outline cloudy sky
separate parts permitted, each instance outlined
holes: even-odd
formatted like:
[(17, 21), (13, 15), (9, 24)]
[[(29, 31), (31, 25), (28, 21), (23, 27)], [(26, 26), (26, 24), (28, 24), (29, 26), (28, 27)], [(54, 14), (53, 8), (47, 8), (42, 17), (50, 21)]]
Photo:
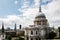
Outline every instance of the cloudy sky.
[(41, 0), (43, 1), (37, 0), (0, 0), (0, 27), (1, 29), (1, 25), (3, 21), (4, 23), (5, 28), (10, 27), (10, 28), (14, 28), (14, 24), (16, 23), (17, 24), (17, 28), (19, 28), (20, 23), (22, 26), (23, 27), (28, 27), (28, 25), (32, 25), (33, 23), (34, 18), (39, 12), (38, 13), (39, 9), (39, 6), (41, 3), (42, 7), (42, 11), (46, 16), (46, 17), (48, 20), (50, 27), (54, 26), (53, 25), (57, 28), (59, 25), (60, 27), (60, 0)]

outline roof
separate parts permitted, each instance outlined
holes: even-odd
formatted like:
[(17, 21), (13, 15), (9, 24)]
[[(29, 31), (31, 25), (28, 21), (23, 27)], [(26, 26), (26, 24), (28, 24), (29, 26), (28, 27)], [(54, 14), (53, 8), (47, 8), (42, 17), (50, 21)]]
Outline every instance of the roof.
[(45, 14), (41, 12), (35, 17), (45, 18)]

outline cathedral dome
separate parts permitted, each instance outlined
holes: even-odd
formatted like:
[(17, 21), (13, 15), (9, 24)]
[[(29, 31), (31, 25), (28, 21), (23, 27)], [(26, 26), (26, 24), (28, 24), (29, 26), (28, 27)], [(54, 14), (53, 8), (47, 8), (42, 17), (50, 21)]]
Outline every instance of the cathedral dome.
[(40, 18), (46, 18), (44, 13), (41, 12), (35, 17)]

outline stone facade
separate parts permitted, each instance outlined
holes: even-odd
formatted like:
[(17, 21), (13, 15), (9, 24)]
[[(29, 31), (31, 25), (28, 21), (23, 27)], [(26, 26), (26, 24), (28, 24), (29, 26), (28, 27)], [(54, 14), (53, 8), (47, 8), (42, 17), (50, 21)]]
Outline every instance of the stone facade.
[[(25, 28), (25, 40), (40, 40), (40, 38), (44, 38), (48, 36), (46, 35), (51, 31), (51, 27), (50, 29), (48, 21), (46, 18), (45, 14), (40, 11), (39, 12), (38, 16), (37, 14), (34, 21), (34, 25), (30, 25), (30, 26)], [(40, 6), (40, 8), (41, 8), (41, 7)]]

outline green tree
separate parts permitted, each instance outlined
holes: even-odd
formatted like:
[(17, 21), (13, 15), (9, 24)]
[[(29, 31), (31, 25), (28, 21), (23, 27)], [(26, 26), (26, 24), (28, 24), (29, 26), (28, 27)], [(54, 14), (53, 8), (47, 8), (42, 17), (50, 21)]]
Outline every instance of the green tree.
[(60, 37), (60, 27), (58, 27), (59, 35), (59, 39)]
[(6, 38), (7, 40), (11, 40), (12, 38), (10, 35), (6, 35)]
[(48, 39), (54, 39), (55, 36), (56, 38), (56, 33), (52, 31), (48, 34), (47, 40)]

